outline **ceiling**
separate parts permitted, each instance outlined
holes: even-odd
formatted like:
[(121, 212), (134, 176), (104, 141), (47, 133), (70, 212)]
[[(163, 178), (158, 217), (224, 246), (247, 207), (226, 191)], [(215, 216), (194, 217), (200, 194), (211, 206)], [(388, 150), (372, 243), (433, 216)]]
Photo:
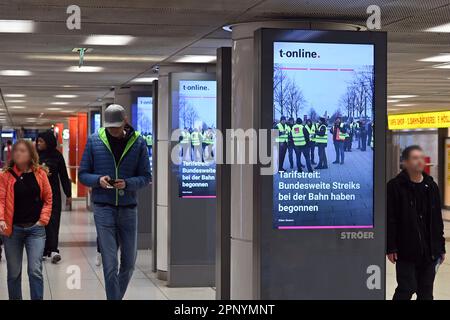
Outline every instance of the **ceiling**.
[[(2, 0), (0, 4), (0, 20), (34, 20), (36, 28), (34, 33), (0, 33), (0, 70), (30, 70), (31, 76), (0, 76), (0, 88), (5, 98), (10, 118), (1, 115), (6, 110), (0, 110), (0, 124), (26, 127), (44, 125), (66, 117), (72, 112), (101, 104), (101, 100), (112, 96), (111, 88), (129, 83), (133, 78), (154, 76), (152, 66), (189, 54), (214, 55), (217, 47), (230, 45), (230, 34), (222, 29), (224, 25), (244, 21), (272, 19), (292, 19), (313, 18), (354, 23), (364, 25), (368, 16), (366, 9), (374, 0), (137, 0), (133, 1), (115, 0), (76, 0), (81, 9), (81, 30), (70, 30), (66, 27), (67, 7), (74, 2), (62, 0)], [(431, 33), (423, 30), (450, 22), (450, 0), (405, 0), (401, 1), (377, 0), (377, 5), (381, 7), (382, 30), (388, 31), (388, 95), (417, 95), (388, 105), (391, 113), (450, 109), (450, 69), (436, 69), (431, 66), (437, 63), (423, 62), (417, 60), (444, 53), (450, 53), (450, 33)], [(88, 36), (93, 34), (130, 35), (136, 37), (130, 44), (123, 46), (83, 45)], [(88, 47), (94, 50), (86, 55), (85, 65), (102, 67), (104, 71), (92, 73), (66, 72), (67, 67), (78, 65), (77, 53), (71, 53), (74, 47)], [(57, 98), (53, 96), (62, 94), (78, 96), (75, 98)], [(7, 98), (11, 94), (24, 94), (24, 98)]]

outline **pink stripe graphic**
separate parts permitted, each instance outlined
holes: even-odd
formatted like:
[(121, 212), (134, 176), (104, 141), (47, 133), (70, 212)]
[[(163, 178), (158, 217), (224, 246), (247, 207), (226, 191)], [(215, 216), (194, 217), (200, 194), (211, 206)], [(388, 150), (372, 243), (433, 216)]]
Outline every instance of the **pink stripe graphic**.
[(208, 198), (216, 198), (216, 196), (182, 196), (182, 198), (191, 198), (195, 199)]
[(338, 69), (336, 68), (310, 68), (311, 71), (338, 71)]
[(353, 226), (279, 226), (278, 229), (351, 229), (360, 229), (373, 228), (373, 225), (355, 225)]
[(285, 70), (308, 70), (308, 68), (292, 67), (283, 67), (280, 69)]

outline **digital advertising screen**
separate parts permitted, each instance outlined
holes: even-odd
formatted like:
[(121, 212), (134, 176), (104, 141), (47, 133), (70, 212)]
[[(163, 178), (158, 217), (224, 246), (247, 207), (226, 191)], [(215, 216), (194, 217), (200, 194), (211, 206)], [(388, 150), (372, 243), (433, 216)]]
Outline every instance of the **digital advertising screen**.
[(298, 229), (373, 228), (374, 224), (374, 86), (374, 45), (369, 44), (287, 42), (275, 42), (273, 44), (273, 129), (278, 129), (276, 163), (277, 169), (273, 179), (273, 228), (281, 230)]
[(91, 134), (95, 133), (100, 129), (101, 125), (101, 113), (98, 111), (91, 111)]
[(216, 114), (216, 81), (202, 80), (180, 80), (179, 82), (177, 114), (178, 128), (180, 132), (179, 142), (179, 163), (177, 176), (179, 188), (179, 198), (216, 198), (216, 162), (215, 158)]

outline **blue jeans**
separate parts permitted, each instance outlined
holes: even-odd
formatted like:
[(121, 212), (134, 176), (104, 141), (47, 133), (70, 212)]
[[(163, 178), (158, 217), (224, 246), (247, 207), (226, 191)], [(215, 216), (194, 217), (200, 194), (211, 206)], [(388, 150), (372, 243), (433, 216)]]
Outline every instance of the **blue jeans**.
[(30, 295), (32, 300), (43, 300), (43, 291), (42, 258), (44, 250), (46, 236), (45, 227), (36, 225), (28, 228), (25, 228), (14, 225), (11, 237), (3, 237), (6, 258), (7, 262), (7, 279), (9, 298), (11, 300), (22, 300), (22, 293), (21, 280), (22, 272), (23, 250), (25, 248), (27, 255), (28, 273), (30, 288)]
[(334, 145), (335, 149), (336, 157), (335, 163), (339, 163), (343, 164), (344, 162), (345, 155), (344, 148), (344, 141), (334, 141)]
[[(126, 207), (117, 207), (105, 205), (94, 204), (94, 216), (101, 255), (102, 259), (105, 282), (106, 295), (108, 300), (121, 300), (125, 293), (130, 280), (134, 271), (137, 254), (137, 207), (132, 208)], [(120, 247), (120, 268), (117, 252)]]

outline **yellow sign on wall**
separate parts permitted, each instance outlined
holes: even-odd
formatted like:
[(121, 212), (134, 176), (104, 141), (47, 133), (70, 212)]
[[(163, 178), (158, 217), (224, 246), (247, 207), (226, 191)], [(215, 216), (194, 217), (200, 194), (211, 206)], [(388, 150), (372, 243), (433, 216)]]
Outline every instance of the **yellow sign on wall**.
[(391, 130), (412, 129), (427, 128), (443, 128), (450, 127), (450, 111), (445, 111), (441, 112), (434, 112), (422, 113), (404, 114), (388, 115), (388, 128)]

